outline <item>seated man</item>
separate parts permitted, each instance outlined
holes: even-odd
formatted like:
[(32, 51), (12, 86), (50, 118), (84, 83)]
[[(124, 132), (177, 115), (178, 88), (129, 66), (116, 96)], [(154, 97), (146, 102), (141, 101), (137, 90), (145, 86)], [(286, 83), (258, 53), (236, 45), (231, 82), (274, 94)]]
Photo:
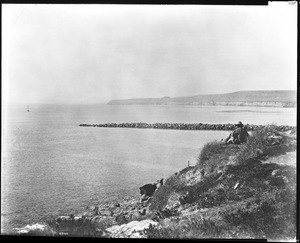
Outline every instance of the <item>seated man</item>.
[(247, 142), (248, 137), (250, 136), (248, 132), (247, 131), (247, 127), (243, 125), (241, 121), (239, 121), (237, 125), (236, 123), (235, 125), (237, 128), (232, 132), (230, 134), (225, 140), (225, 143), (230, 144), (241, 144)]

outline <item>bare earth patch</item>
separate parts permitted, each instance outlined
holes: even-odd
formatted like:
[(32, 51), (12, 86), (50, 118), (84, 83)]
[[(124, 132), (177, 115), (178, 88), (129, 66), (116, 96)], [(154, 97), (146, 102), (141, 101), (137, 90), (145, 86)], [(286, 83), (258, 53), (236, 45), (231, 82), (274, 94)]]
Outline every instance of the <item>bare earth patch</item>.
[(286, 154), (280, 155), (276, 157), (271, 157), (264, 161), (262, 162), (265, 163), (275, 163), (281, 165), (287, 165), (291, 166), (296, 167), (297, 162), (296, 155), (296, 151), (291, 151), (293, 152), (287, 152)]

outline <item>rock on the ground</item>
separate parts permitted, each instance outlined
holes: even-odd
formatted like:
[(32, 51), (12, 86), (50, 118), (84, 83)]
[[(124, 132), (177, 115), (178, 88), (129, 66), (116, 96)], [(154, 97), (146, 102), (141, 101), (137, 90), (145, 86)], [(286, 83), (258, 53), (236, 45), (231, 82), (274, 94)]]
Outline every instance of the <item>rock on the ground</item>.
[(107, 235), (106, 236), (114, 238), (144, 238), (146, 237), (143, 232), (143, 230), (149, 228), (150, 224), (155, 225), (158, 223), (154, 221), (149, 219), (145, 219), (147, 220), (137, 221), (130, 221), (132, 222), (126, 224), (113, 226), (109, 228), (106, 229)]
[(191, 168), (184, 173), (180, 175), (179, 176), (180, 180), (185, 182), (187, 186), (190, 186), (195, 184), (203, 180), (204, 174), (204, 170), (195, 169), (191, 167)]
[(167, 203), (165, 207), (167, 209), (171, 210), (181, 205), (180, 199), (184, 196), (183, 194), (175, 192), (172, 192), (168, 199)]
[(107, 216), (98, 216), (91, 218), (91, 221), (97, 225), (97, 227), (103, 228), (108, 227), (110, 227), (112, 225), (117, 224), (116, 219), (115, 221), (115, 217)]

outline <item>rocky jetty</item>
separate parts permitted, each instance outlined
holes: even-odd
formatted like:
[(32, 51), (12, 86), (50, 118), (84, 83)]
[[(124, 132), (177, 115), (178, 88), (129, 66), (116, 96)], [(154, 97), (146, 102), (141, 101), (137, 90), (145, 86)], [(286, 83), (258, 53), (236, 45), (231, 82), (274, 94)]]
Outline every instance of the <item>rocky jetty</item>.
[[(116, 123), (94, 124), (81, 124), (78, 126), (85, 127), (96, 127), (119, 128), (126, 128), (157, 129), (167, 129), (190, 130), (232, 130), (235, 128), (235, 124), (214, 124), (192, 123), (153, 123), (153, 124), (138, 122), (140, 123)], [(296, 128), (297, 127), (293, 126), (281, 125), (283, 126), (278, 126), (278, 131), (285, 132), (290, 130), (292, 134), (296, 132)], [(264, 127), (264, 125), (263, 125), (244, 124), (246, 125), (248, 130), (252, 130), (259, 129)]]

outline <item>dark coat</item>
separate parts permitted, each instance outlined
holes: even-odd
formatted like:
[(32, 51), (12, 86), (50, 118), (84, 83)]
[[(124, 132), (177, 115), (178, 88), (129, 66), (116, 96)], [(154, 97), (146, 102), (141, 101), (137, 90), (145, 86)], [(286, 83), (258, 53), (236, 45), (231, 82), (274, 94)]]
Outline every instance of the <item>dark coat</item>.
[(151, 197), (154, 193), (157, 187), (156, 184), (147, 184), (139, 188), (140, 189), (140, 193), (141, 195), (145, 195), (149, 197)]
[(225, 143), (230, 142), (229, 139), (232, 138), (232, 139), (231, 143), (238, 144), (244, 143), (247, 142), (248, 137), (250, 136), (248, 132), (247, 131), (247, 127), (245, 126), (241, 127), (239, 127), (235, 129), (232, 133), (230, 133), (229, 137), (225, 139)]

